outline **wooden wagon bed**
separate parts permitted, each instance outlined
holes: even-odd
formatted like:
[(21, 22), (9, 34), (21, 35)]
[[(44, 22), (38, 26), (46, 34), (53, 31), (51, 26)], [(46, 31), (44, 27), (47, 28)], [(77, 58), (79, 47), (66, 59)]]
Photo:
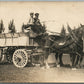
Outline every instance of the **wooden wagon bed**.
[(14, 33), (10, 33), (0, 34), (0, 47), (9, 46), (37, 46), (38, 44), (34, 42), (33, 37), (34, 39), (36, 35), (37, 34), (33, 33), (33, 31), (31, 31), (29, 32), (25, 33), (21, 32), (12, 34)]

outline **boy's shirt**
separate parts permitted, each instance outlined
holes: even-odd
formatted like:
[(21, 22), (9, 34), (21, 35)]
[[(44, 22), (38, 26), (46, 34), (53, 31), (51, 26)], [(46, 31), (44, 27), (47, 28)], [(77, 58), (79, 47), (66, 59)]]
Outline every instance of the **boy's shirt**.
[(34, 24), (34, 18), (30, 18), (28, 24)]

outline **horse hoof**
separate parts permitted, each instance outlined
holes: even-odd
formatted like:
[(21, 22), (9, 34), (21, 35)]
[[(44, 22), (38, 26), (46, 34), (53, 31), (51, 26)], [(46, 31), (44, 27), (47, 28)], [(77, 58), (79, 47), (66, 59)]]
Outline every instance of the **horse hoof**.
[(41, 67), (41, 69), (45, 69), (45, 67)]
[(44, 67), (47, 69), (48, 69), (51, 67), (49, 66)]
[(77, 68), (72, 68), (72, 70), (77, 70)]
[(32, 63), (33, 66), (36, 64)]
[(40, 67), (40, 64), (35, 64), (36, 67)]
[(76, 66), (77, 70), (78, 69), (82, 68), (80, 66)]
[(61, 67), (59, 66), (61, 65), (57, 65), (57, 68)]

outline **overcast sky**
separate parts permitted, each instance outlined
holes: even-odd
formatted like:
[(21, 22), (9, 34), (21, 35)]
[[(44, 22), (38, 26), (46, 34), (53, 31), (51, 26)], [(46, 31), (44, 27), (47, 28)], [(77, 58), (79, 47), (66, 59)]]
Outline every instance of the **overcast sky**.
[(59, 32), (61, 31), (62, 25), (64, 25), (66, 29), (67, 22), (71, 27), (72, 28), (74, 28), (75, 25), (77, 28), (80, 23), (84, 24), (84, 2), (0, 2), (0, 19), (3, 19), (4, 25), (6, 30), (4, 31), (7, 32), (8, 28), (8, 24), (10, 21), (10, 20), (14, 19), (14, 21), (16, 28), (17, 31), (21, 31), (21, 27), (24, 22), (26, 24), (28, 22), (29, 18), (29, 13), (32, 12), (36, 13), (36, 12), (40, 14), (40, 21), (48, 21), (45, 24), (47, 25), (47, 29), (55, 32)]

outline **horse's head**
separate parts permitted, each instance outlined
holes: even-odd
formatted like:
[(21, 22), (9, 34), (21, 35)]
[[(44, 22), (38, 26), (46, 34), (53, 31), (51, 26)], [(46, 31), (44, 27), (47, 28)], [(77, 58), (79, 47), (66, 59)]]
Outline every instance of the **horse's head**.
[(84, 37), (83, 32), (84, 34), (84, 25), (79, 26), (81, 27), (75, 28), (73, 31), (69, 26), (68, 29), (69, 33), (72, 39), (76, 45), (77, 47), (78, 45), (77, 49), (78, 47), (79, 51), (81, 50), (82, 52), (83, 46), (83, 39), (82, 38)]
[(78, 35), (79, 33), (79, 38), (83, 39), (81, 40), (84, 41), (84, 25), (81, 24), (80, 29), (79, 27), (79, 31)]
[(73, 39), (75, 38), (79, 39), (83, 39), (82, 38), (84, 31), (84, 25), (80, 24), (80, 27), (76, 28), (72, 30), (70, 27), (71, 26), (68, 26), (68, 30), (70, 35)]
[(84, 35), (84, 25), (80, 24), (80, 28), (79, 26), (76, 30), (75, 28), (75, 34), (78, 38), (82, 39), (82, 38)]

